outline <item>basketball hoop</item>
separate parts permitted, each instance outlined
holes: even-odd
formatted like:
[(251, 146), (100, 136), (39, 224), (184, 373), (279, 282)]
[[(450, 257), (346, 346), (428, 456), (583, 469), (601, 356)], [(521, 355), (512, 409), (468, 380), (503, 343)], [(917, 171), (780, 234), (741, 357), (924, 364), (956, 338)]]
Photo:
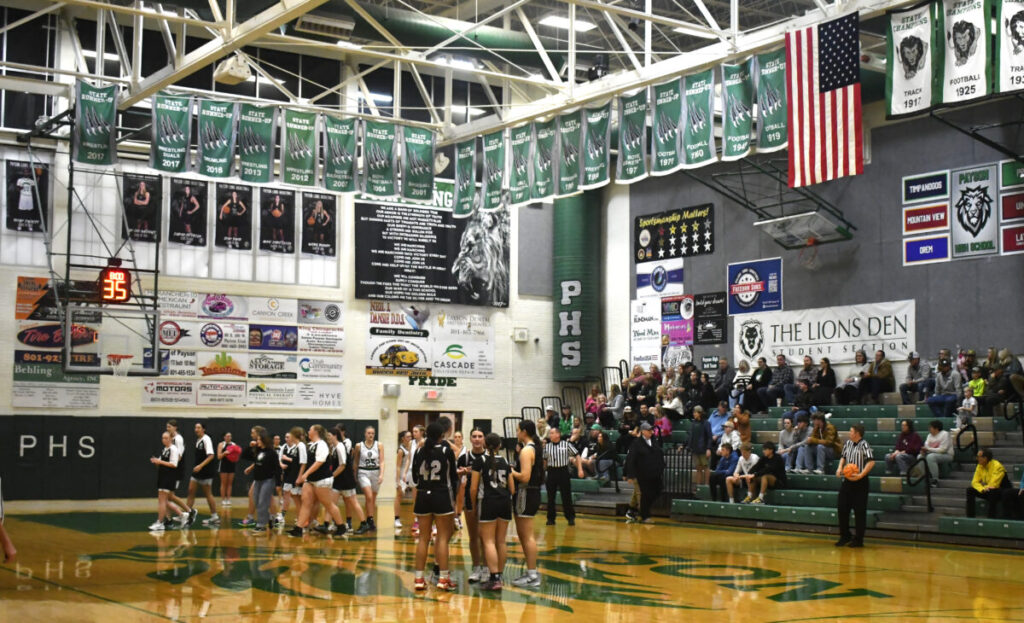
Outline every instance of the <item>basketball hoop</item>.
[(114, 376), (122, 377), (126, 377), (130, 368), (130, 364), (129, 360), (133, 359), (133, 355), (127, 354), (108, 354), (106, 356), (107, 362)]
[(809, 270), (814, 270), (819, 269), (817, 239), (812, 236), (806, 239), (806, 245), (799, 251), (798, 260), (801, 266)]

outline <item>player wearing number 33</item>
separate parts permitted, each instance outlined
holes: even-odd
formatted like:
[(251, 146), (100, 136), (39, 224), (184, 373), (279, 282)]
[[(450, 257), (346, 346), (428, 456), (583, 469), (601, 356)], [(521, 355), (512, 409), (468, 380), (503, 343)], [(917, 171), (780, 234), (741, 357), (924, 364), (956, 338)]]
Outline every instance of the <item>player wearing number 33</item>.
[(443, 428), (438, 422), (428, 425), (424, 444), (415, 455), (413, 465), (413, 479), (418, 491), (414, 506), (414, 513), (421, 525), (422, 535), (417, 544), (414, 570), (415, 576), (414, 589), (425, 590), (424, 569), (426, 562), (431, 522), (436, 524), (435, 558), (440, 571), (437, 588), (449, 591), (456, 589), (456, 583), (450, 578), (448, 560), (449, 541), (452, 534), (455, 507), (454, 496), (459, 482), (455, 455), (448, 443), (441, 443)]

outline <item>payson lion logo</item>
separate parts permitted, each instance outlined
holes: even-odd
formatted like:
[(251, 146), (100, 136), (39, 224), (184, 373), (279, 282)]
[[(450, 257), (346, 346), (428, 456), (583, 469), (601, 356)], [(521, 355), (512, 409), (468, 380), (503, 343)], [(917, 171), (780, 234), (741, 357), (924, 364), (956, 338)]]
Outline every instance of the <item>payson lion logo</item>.
[(742, 323), (740, 331), (740, 351), (747, 357), (752, 359), (761, 352), (764, 344), (764, 334), (762, 324), (759, 320), (747, 320)]
[(992, 199), (989, 195), (987, 187), (979, 186), (977, 187), (967, 187), (961, 190), (961, 195), (956, 204), (958, 222), (975, 238), (984, 229), (991, 215)]

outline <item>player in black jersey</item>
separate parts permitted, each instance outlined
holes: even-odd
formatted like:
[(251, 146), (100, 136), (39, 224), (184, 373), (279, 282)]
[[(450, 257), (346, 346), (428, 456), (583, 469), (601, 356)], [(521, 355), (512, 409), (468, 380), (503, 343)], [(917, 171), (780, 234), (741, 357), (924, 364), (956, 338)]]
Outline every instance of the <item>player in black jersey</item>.
[(322, 425), (316, 424), (309, 428), (308, 435), (310, 442), (307, 449), (310, 466), (297, 478), (296, 483), (302, 486), (302, 503), (295, 526), (288, 532), (289, 536), (301, 537), (311, 522), (312, 514), (317, 503), (322, 504), (335, 525), (328, 531), (333, 533), (343, 522), (341, 515), (336, 505), (332, 504), (331, 489), (334, 481), (329, 461), (330, 457), (330, 450), (325, 439), (326, 431)]
[(482, 544), (483, 556), (486, 560), (489, 577), (480, 577), (482, 590), (502, 590), (502, 574), (507, 556), (506, 536), (508, 523), (511, 519), (512, 496), (515, 492), (515, 481), (511, 476), (511, 469), (504, 457), (499, 454), (502, 444), (502, 438), (493, 432), (485, 436), (486, 454), (474, 460), (469, 492), (479, 519), (479, 532)]
[(332, 499), (335, 506), (340, 496), (345, 506), (347, 520), (345, 525), (337, 528), (342, 535), (345, 531), (351, 531), (351, 521), (354, 516), (359, 522), (359, 527), (352, 532), (356, 537), (371, 531), (362, 508), (358, 502), (355, 479), (352, 467), (352, 451), (350, 443), (345, 437), (344, 425), (338, 424), (327, 431), (327, 440), (331, 449), (333, 470)]
[(203, 521), (203, 525), (212, 526), (218, 526), (220, 521), (218, 510), (212, 492), (212, 483), (217, 467), (215, 460), (216, 456), (212, 440), (206, 433), (205, 425), (198, 421), (193, 428), (197, 439), (196, 446), (196, 457), (189, 485), (188, 496), (186, 501), (187, 507), (193, 510), (190, 514), (189, 525), (194, 519), (194, 504), (197, 493), (197, 489), (201, 489), (207, 501), (211, 517)]
[[(455, 590), (456, 584), (450, 577), (448, 566), (448, 554), (449, 542), (453, 529), (453, 518), (455, 510), (453, 495), (457, 489), (458, 481), (456, 458), (450, 446), (442, 441), (443, 427), (436, 422), (427, 426), (427, 436), (423, 446), (415, 455), (413, 467), (413, 476), (418, 492), (413, 513), (425, 523), (424, 527), (437, 523), (437, 538), (435, 544), (435, 557), (440, 570), (436, 588), (448, 591)], [(415, 590), (426, 590), (425, 569), (429, 541), (424, 534), (418, 541), (415, 556)]]
[(511, 582), (518, 587), (540, 587), (540, 578), (537, 569), (537, 547), (532, 520), (540, 506), (540, 489), (544, 481), (544, 471), (541, 463), (542, 455), (542, 442), (537, 435), (535, 422), (527, 420), (521, 420), (518, 429), (518, 439), (522, 447), (519, 453), (516, 468), (511, 472), (517, 488), (514, 507), (516, 527), (526, 563), (527, 572)]
[(485, 455), (484, 434), (479, 428), (475, 428), (470, 435), (470, 446), (458, 456), (457, 463), (460, 480), (459, 494), (456, 499), (457, 505), (465, 513), (465, 523), (469, 537), (469, 545), (472, 562), (472, 570), (468, 578), (471, 583), (479, 582), (487, 578), (486, 566), (483, 559), (478, 522), (478, 510), (474, 500), (473, 495), (476, 489), (471, 488), (471, 476), (473, 472), (473, 465)]
[[(179, 459), (178, 450), (173, 443), (171, 435), (165, 431), (162, 435), (163, 448), (159, 457), (151, 457), (150, 462), (157, 466), (158, 510), (158, 520), (148, 528), (152, 531), (165, 531), (165, 520), (167, 516), (170, 496), (177, 482), (177, 478)], [(187, 515), (184, 511), (173, 505), (169, 505), (180, 515)]]
[(304, 472), (307, 464), (307, 451), (305, 443), (305, 433), (301, 427), (296, 426), (285, 434), (285, 445), (281, 453), (281, 464), (283, 472), (283, 495), (282, 514), (287, 513), (289, 506), (294, 504), (297, 513), (301, 505), (301, 485), (297, 485), (296, 481), (300, 473)]

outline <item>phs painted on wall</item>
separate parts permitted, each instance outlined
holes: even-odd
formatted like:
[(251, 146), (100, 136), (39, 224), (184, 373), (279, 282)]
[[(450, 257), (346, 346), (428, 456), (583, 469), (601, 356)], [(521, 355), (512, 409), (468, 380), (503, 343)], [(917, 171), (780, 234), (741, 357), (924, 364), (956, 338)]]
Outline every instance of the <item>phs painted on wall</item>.
[(583, 380), (600, 375), (601, 367), (600, 338), (600, 276), (596, 268), (600, 265), (600, 247), (593, 242), (601, 239), (600, 191), (586, 191), (585, 193), (554, 201), (552, 270), (553, 278), (553, 379), (558, 382)]

